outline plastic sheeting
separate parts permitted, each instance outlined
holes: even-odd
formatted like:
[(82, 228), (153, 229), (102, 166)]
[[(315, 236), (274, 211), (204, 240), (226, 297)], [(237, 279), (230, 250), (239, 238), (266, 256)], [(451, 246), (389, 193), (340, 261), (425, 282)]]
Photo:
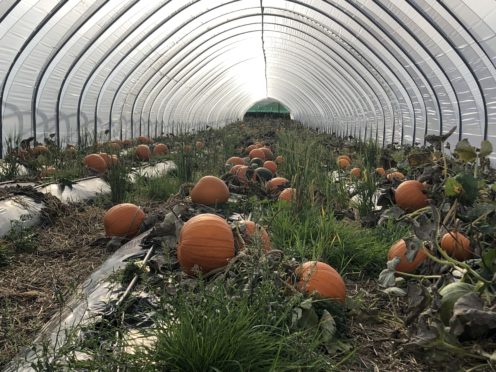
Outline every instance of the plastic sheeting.
[(36, 136), (39, 141), (53, 132), (60, 143), (76, 143), (88, 133), (101, 140), (185, 131), (206, 126), (217, 127), (241, 118), (254, 103), (267, 98), (278, 100), (290, 110), (293, 118), (307, 125), (338, 133), (376, 139), (381, 143), (423, 143), (426, 135), (444, 133), (456, 125), (452, 143), (467, 137), (476, 147), (484, 138), (496, 144), (496, 5), (493, 0), (404, 0), (170, 0), (142, 1), (136, 0), (3, 0), (0, 4), (0, 125), (2, 145), (7, 138)]

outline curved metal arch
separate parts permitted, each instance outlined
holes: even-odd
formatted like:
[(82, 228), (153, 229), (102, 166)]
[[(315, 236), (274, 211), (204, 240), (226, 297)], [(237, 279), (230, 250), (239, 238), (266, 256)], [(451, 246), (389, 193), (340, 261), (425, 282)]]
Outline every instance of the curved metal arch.
[[(410, 35), (422, 49), (425, 53), (426, 52), (442, 73), (449, 84), (456, 98), (456, 102), (449, 102), (452, 104), (456, 104), (458, 113), (458, 125), (461, 133), (462, 124), (461, 109), (459, 101), (458, 94), (448, 76), (436, 58), (432, 53), (411, 30), (407, 28), (403, 22), (399, 19), (400, 18), (377, 0), (371, 0), (382, 9), (382, 11), (389, 15), (402, 29)], [(441, 120), (440, 122), (439, 134), (442, 135), (443, 133), (443, 124)]]
[[(80, 23), (80, 25), (71, 32), (56, 50), (54, 50), (52, 54), (47, 61), (43, 66), (35, 81), (31, 104), (31, 115), (32, 125), (34, 129), (33, 135), (36, 139), (37, 115), (37, 100), (39, 92), (40, 84), (48, 69), (59, 53), (64, 47), (80, 30), (86, 23), (90, 21), (92, 17), (100, 11), (110, 0), (104, 0), (101, 4), (97, 6), (85, 20)], [(56, 142), (59, 147), (60, 145), (60, 128), (59, 121), (56, 121), (55, 125), (56, 133)]]
[[(416, 66), (415, 62), (406, 48), (393, 37), (390, 34), (381, 23), (377, 21), (374, 17), (371, 17), (353, 2), (348, 2), (347, 4), (352, 7), (355, 11), (359, 13), (380, 30), (390, 42), (396, 46), (403, 54), (406, 61), (408, 61), (410, 67), (418, 74), (422, 76), (421, 82), (428, 84), (430, 91), (426, 89), (429, 96), (437, 108), (437, 115), (441, 123), (442, 121), (442, 112), (438, 95), (431, 82), (423, 70)], [(371, 28), (366, 26), (358, 17), (354, 17), (347, 9), (333, 1), (333, 6), (335, 7), (359, 24), (364, 30), (368, 30), (369, 34), (373, 32)], [(429, 117), (425, 98), (421, 91), (421, 87), (416, 83), (421, 98), (423, 103), (424, 111), (423, 110), (425, 123), (424, 134), (424, 139), (427, 134), (428, 126), (428, 117)], [(415, 121), (413, 128), (413, 143), (415, 143), (417, 126)], [(406, 67), (405, 70), (415, 83), (416, 80)], [(401, 65), (401, 61), (396, 57), (395, 58)], [(393, 55), (393, 51), (389, 52)], [(377, 36), (374, 37), (379, 40)]]
[[(397, 80), (398, 86), (402, 87), (403, 91), (406, 92), (406, 96), (408, 96), (411, 108), (411, 112), (415, 119), (415, 112), (410, 95), (404, 84), (393, 69), (389, 67), (380, 54), (376, 52), (372, 47), (371, 49), (363, 39), (357, 35), (356, 35), (345, 25), (341, 21), (327, 13), (322, 10), (310, 5), (305, 4), (298, 0), (285, 0), (288, 2), (297, 4), (312, 10), (330, 20), (331, 20), (331, 24), (336, 23), (347, 32), (351, 35), (354, 35), (357, 40), (359, 40), (364, 48), (370, 52), (384, 65), (385, 71), (389, 71), (395, 78)], [(357, 53), (369, 63), (368, 59), (364, 58), (363, 54), (357, 50), (357, 49), (350, 45)], [(396, 100), (400, 109), (398, 111), (403, 115), (403, 111), (400, 106), (398, 98)], [(391, 86), (387, 80), (384, 81), (394, 93), (394, 90)], [(393, 121), (392, 142), (394, 142), (394, 132), (395, 130)], [(396, 86), (394, 83), (392, 87)], [(381, 73), (381, 77), (384, 78)]]
[(5, 87), (17, 61), (24, 52), (33, 39), (58, 11), (61, 8), (69, 1), (67, 0), (60, 0), (45, 16), (42, 20), (34, 29), (18, 51), (12, 62), (9, 67), (3, 81), (0, 80), (0, 156), (3, 156), (3, 112)]
[[(408, 4), (419, 14), (431, 24), (431, 25), (445, 41), (449, 44), (451, 48), (458, 56), (463, 62), (468, 69), (479, 90), (482, 101), (481, 107), (483, 108), (484, 116), (483, 140), (487, 140), (488, 124), (488, 117), (486, 97), (479, 80), (476, 75), (471, 65), (464, 55), (464, 54), (459, 51), (457, 47), (453, 42), (432, 18), (432, 17), (420, 8), (415, 3), (410, 0), (407, 0)], [(462, 127), (460, 127), (459, 134), (459, 140), (461, 140)]]
[[(113, 45), (111, 49), (110, 47), (107, 52), (93, 68), (86, 78), (85, 82), (82, 87), (78, 100), (77, 112), (78, 114), (78, 132), (80, 129), (80, 121), (79, 117), (81, 113), (81, 109), (82, 101), (84, 97), (84, 93), (89, 82), (98, 69), (102, 66), (104, 61), (112, 54), (119, 45), (124, 44), (127, 38), (130, 35), (141, 26), (141, 23), (136, 22), (132, 27), (128, 28), (124, 36), (118, 41), (117, 45)], [(157, 29), (162, 26), (165, 22), (186, 9), (198, 1), (187, 4), (181, 7), (163, 20), (159, 26), (152, 28), (152, 33)], [(147, 15), (147, 18), (155, 14), (168, 4), (170, 3), (167, 1), (153, 11), (151, 14)], [(94, 136), (95, 144), (97, 141), (97, 115), (95, 115), (94, 130)], [(146, 38), (146, 37), (141, 40), (141, 44)]]
[[(136, 101), (135, 102), (133, 105), (132, 112), (136, 111), (134, 109), (134, 108)], [(133, 121), (134, 123), (134, 115), (132, 115)], [(138, 93), (137, 97), (140, 97), (138, 96), (142, 93)], [(128, 79), (131, 74), (128, 74), (128, 78), (127, 76)], [(118, 93), (117, 91), (116, 96)], [(321, 30), (318, 31), (321, 32)], [(313, 35), (312, 37), (314, 37)], [(380, 103), (380, 100), (379, 101)]]
[[(105, 26), (101, 30), (95, 37), (88, 41), (86, 47), (80, 52), (71, 65), (65, 74), (58, 91), (56, 105), (56, 122), (59, 123), (60, 121), (60, 105), (63, 91), (69, 77), (74, 69), (81, 59), (89, 50), (101, 36), (103, 36), (118, 19), (123, 16), (135, 5), (140, 1), (138, 0), (134, 0), (129, 3), (128, 6), (124, 8), (120, 14), (119, 14)], [(78, 122), (77, 127), (77, 143), (80, 144), (81, 142), (81, 137), (80, 126)], [(80, 116), (76, 113), (76, 119)]]
[[(313, 35), (308, 34), (310, 37), (315, 39), (315, 36)], [(323, 32), (321, 30), (317, 29), (319, 32)], [(300, 21), (298, 20), (294, 20), (298, 22)], [(299, 30), (297, 31), (301, 32), (303, 31)], [(323, 35), (327, 36), (329, 35), (325, 34)], [(289, 28), (289, 26), (284, 26), (287, 27)], [(377, 101), (381, 102), (380, 100)], [(381, 85), (379, 84), (378, 84), (379, 86)], [(364, 65), (363, 67), (365, 68)], [(134, 113), (134, 110), (133, 111)]]

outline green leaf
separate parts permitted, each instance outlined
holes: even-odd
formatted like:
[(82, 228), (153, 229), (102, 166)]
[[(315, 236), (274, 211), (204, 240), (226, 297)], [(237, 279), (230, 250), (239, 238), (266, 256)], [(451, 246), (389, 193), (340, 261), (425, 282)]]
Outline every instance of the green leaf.
[(479, 155), (481, 156), (479, 157), (485, 157), (491, 154), (493, 150), (492, 143), (486, 140), (485, 140), (481, 142), (480, 151)]
[(456, 283), (451, 283), (442, 288), (438, 293), (442, 296), (441, 303), (441, 309), (440, 307), (441, 318), (445, 324), (449, 324), (449, 320), (452, 315), (455, 302), (461, 297), (466, 294), (474, 291), (475, 287), (471, 284), (460, 282), (454, 282)]
[(444, 188), (445, 195), (449, 197), (453, 197), (457, 196), (463, 191), (463, 187), (462, 186), (458, 181), (453, 178), (448, 178), (445, 183)]
[(460, 201), (470, 205), (477, 199), (478, 193), (478, 184), (477, 179), (474, 178), (472, 174), (468, 173), (460, 173), (453, 178), (463, 187), (463, 191), (460, 196)]
[(476, 151), (474, 147), (470, 145), (469, 141), (466, 139), (461, 140), (463, 141), (458, 142), (455, 149), (455, 153), (458, 155), (461, 160), (465, 162), (469, 162), (475, 160), (477, 156)]

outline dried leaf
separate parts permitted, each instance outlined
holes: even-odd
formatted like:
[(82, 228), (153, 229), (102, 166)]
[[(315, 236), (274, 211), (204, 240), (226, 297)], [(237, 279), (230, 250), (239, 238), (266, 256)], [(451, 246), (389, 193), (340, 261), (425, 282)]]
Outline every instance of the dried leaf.
[(472, 340), (484, 338), (496, 331), (496, 312), (484, 309), (484, 303), (477, 293), (471, 292), (461, 297), (455, 302), (453, 310), (453, 315), (449, 322), (450, 326), (450, 330), (452, 334), (464, 340)]
[(442, 288), (438, 293), (442, 296), (441, 303), (441, 318), (445, 324), (448, 324), (453, 312), (453, 308), (456, 301), (462, 296), (466, 294), (474, 291), (474, 286), (470, 284), (461, 282), (454, 282), (456, 283), (451, 283)]
[(337, 328), (336, 327), (336, 323), (332, 315), (326, 310), (324, 310), (320, 320), (319, 326), (322, 332), (323, 341), (326, 342), (332, 341), (336, 333)]
[(458, 142), (457, 146), (456, 144), (455, 152), (461, 160), (465, 162), (469, 162), (475, 160), (477, 156), (476, 149), (472, 146), (470, 144), (468, 140), (466, 139), (461, 140), (463, 141)]
[(401, 288), (397, 287), (389, 287), (391, 288), (386, 288), (383, 292), (387, 293), (386, 294), (398, 297), (405, 297), (407, 294), (405, 290)]
[(378, 280), (378, 284), (381, 286), (386, 288), (393, 287), (396, 285), (395, 276), (395, 268), (398, 264), (400, 262), (400, 258), (398, 257), (394, 257), (393, 259), (387, 262), (387, 268), (382, 271), (379, 276)]

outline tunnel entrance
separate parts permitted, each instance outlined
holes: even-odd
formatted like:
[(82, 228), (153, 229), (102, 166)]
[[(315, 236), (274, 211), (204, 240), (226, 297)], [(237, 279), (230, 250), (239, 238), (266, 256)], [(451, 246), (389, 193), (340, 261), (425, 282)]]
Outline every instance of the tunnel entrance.
[(262, 117), (290, 119), (290, 112), (287, 107), (278, 101), (274, 99), (269, 98), (257, 102), (245, 113), (244, 118)]

